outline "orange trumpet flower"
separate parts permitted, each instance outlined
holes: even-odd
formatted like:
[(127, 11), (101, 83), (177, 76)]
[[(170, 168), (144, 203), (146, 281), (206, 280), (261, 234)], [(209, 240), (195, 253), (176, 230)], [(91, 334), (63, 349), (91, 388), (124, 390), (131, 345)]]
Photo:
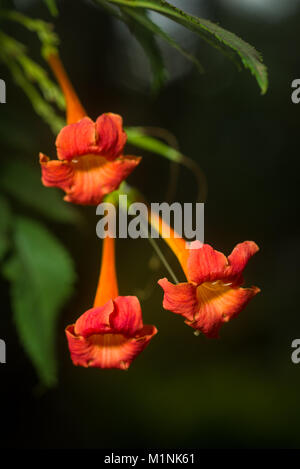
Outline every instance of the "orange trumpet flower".
[(121, 116), (111, 113), (102, 114), (94, 122), (88, 117), (77, 96), (69, 80), (58, 55), (49, 55), (48, 61), (61, 87), (66, 99), (67, 117), (67, 124), (59, 133), (56, 140), (57, 156), (59, 160), (51, 160), (44, 154), (40, 152), (40, 160), (43, 184), (48, 187), (58, 187), (65, 191), (66, 195), (63, 200), (83, 205), (98, 205), (107, 194), (117, 189), (122, 181), (130, 174), (139, 163), (142, 158), (134, 156), (124, 156), (123, 151), (126, 141), (126, 134), (123, 130)]
[[(186, 242), (170, 228), (170, 238), (164, 238), (167, 243), (177, 257), (187, 277), (187, 282), (175, 284), (170, 283), (165, 277), (157, 282), (164, 290), (163, 307), (167, 310), (183, 316), (186, 324), (212, 338), (218, 338), (220, 327), (241, 312), (248, 303), (261, 289), (254, 286), (250, 288), (242, 288), (243, 280), (242, 273), (249, 260), (260, 248), (252, 241), (246, 241), (237, 245), (228, 258), (208, 245), (195, 241), (189, 250), (186, 246)], [(151, 222), (162, 235), (165, 223), (158, 217), (152, 217)]]
[(138, 298), (134, 296), (119, 296), (115, 267), (115, 256), (114, 239), (108, 236), (104, 240), (102, 262), (98, 286), (93, 307), (87, 311), (73, 324), (65, 329), (72, 361), (74, 364), (86, 367), (113, 368), (126, 370), (137, 356), (148, 344), (157, 331), (155, 326), (143, 324), (141, 308)]

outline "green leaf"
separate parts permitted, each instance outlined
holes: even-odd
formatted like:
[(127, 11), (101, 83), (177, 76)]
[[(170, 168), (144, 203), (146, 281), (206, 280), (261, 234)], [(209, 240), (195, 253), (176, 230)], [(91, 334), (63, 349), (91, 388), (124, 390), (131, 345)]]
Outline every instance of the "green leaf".
[(3, 273), (11, 283), (11, 294), (14, 317), (19, 336), (26, 351), (34, 365), (41, 381), (48, 387), (55, 385), (57, 378), (57, 365), (55, 349), (57, 332), (56, 325), (59, 312), (72, 293), (75, 276), (73, 263), (68, 253), (58, 240), (40, 224), (30, 219), (17, 217), (14, 221), (14, 234), (15, 252), (13, 256), (4, 266)]
[(3, 60), (6, 64), (10, 71), (15, 82), (23, 91), (27, 96), (31, 103), (34, 110), (50, 127), (52, 131), (55, 135), (60, 131), (65, 124), (64, 119), (57, 115), (53, 108), (46, 100), (42, 98), (35, 86), (27, 80), (21, 67), (17, 63), (10, 61)]
[(125, 129), (127, 136), (127, 142), (135, 146), (157, 154), (162, 156), (172, 161), (179, 163), (183, 163), (183, 155), (177, 150), (164, 143), (157, 139), (147, 135), (143, 129), (143, 127), (128, 127)]
[[(183, 165), (191, 171), (196, 179), (198, 188), (198, 193), (197, 200), (204, 202), (207, 196), (207, 184), (205, 174), (194, 160), (188, 157), (175, 148), (147, 134), (149, 129), (142, 127), (130, 127), (125, 129), (127, 134), (127, 139), (128, 143), (151, 152), (159, 155), (173, 162), (179, 163)], [(158, 129), (162, 139), (164, 135), (163, 129)]]
[(52, 16), (56, 17), (57, 15), (58, 17), (58, 9), (55, 0), (44, 0)]
[(0, 260), (1, 262), (7, 252), (10, 245), (9, 231), (11, 226), (12, 215), (8, 201), (0, 194)]
[(54, 104), (61, 110), (65, 110), (65, 100), (63, 95), (60, 89), (53, 81), (49, 79), (47, 72), (38, 64), (24, 54), (22, 54), (18, 57), (18, 61), (22, 68), (26, 76), (30, 82), (38, 84), (39, 87), (45, 100)]
[[(57, 53), (57, 49), (59, 44), (59, 38), (53, 30), (53, 25), (42, 20), (38, 19), (31, 18), (17, 11), (13, 10), (2, 10), (0, 13), (0, 20), (1, 18), (19, 23), (30, 31), (36, 33), (42, 45), (42, 51), (45, 56), (52, 53)], [(48, 3), (52, 3), (52, 9), (55, 4), (54, 0), (48, 0)]]
[[(22, 44), (11, 37), (0, 31), (0, 59), (9, 69), (16, 84), (21, 87), (29, 99), (36, 113), (42, 117), (50, 126), (56, 135), (65, 123), (63, 118), (59, 117), (49, 102), (50, 101), (61, 109), (65, 109), (65, 104), (64, 99), (60, 90), (49, 78), (45, 70), (26, 55), (26, 47)], [(38, 87), (35, 86), (37, 83)]]
[(42, 185), (41, 180), (41, 172), (38, 166), (38, 158), (36, 168), (29, 165), (20, 160), (7, 161), (1, 165), (0, 178), (0, 188), (13, 197), (20, 203), (34, 209), (46, 217), (57, 222), (66, 223), (81, 223), (82, 219), (78, 211), (74, 206), (63, 201), (61, 191), (55, 188), (47, 188)]
[(225, 52), (229, 52), (230, 57), (233, 54), (241, 61), (245, 68), (248, 68), (255, 77), (260, 87), (263, 94), (267, 91), (268, 85), (268, 81), (267, 70), (260, 55), (255, 48), (243, 40), (233, 33), (208, 20), (204, 19), (188, 14), (172, 5), (164, 0), (109, 0), (111, 3), (132, 8), (143, 9), (149, 9), (157, 12), (173, 20), (198, 34), (213, 46)]
[(128, 26), (131, 32), (136, 38), (144, 50), (149, 60), (153, 76), (153, 84), (152, 86), (154, 93), (157, 93), (164, 83), (167, 76), (162, 55), (152, 30), (144, 28), (144, 21), (147, 25), (152, 23), (147, 16), (145, 11), (138, 12), (138, 18), (141, 20), (138, 22), (134, 20), (136, 15), (132, 15), (132, 11), (129, 9), (123, 9), (123, 19)]
[(109, 5), (107, 0), (97, 0), (97, 3), (110, 14), (126, 24), (132, 34), (140, 44), (149, 60), (152, 71), (153, 79), (152, 88), (155, 94), (159, 90), (166, 80), (167, 74), (164, 65), (162, 55), (151, 28), (145, 28), (143, 23), (144, 21), (152, 23), (150, 19), (147, 16), (147, 12), (143, 11), (137, 12), (137, 16), (143, 20), (138, 22), (134, 16), (135, 12), (127, 8), (122, 8), (121, 13), (113, 7)]
[(139, 42), (143, 48), (150, 62), (154, 79), (153, 85), (153, 89), (156, 93), (164, 83), (167, 76), (162, 55), (159, 47), (155, 40), (155, 36), (159, 37), (172, 47), (174, 48), (197, 67), (199, 72), (203, 74), (203, 67), (197, 59), (183, 48), (172, 38), (148, 17), (147, 11), (142, 9), (138, 11), (134, 9), (125, 7), (120, 7), (122, 15), (119, 14), (109, 6), (105, 0), (97, 0), (97, 3), (104, 7), (108, 12), (127, 24), (131, 32)]
[(183, 48), (173, 39), (147, 16), (147, 12), (143, 10), (137, 11), (131, 8), (124, 8), (123, 6), (122, 10), (129, 16), (131, 16), (134, 21), (142, 26), (141, 34), (146, 34), (147, 32), (157, 36), (161, 38), (168, 44), (175, 49), (195, 65), (200, 73), (203, 73), (203, 68), (199, 61), (193, 55), (189, 53)]
[[(64, 119), (57, 114), (52, 105), (53, 104), (57, 106), (60, 110), (65, 110), (65, 101), (60, 89), (48, 76), (47, 72), (27, 55), (26, 47), (21, 43), (4, 33), (0, 31), (0, 59), (9, 69), (16, 84), (20, 87), (30, 100), (35, 112), (39, 115), (48, 123), (55, 134), (65, 125)], [(46, 57), (52, 53), (56, 53), (59, 42), (58, 36), (54, 33), (52, 24), (45, 22), (41, 20), (28, 17), (19, 12), (11, 10), (2, 10), (0, 13), (0, 19), (9, 20), (19, 23), (32, 32), (36, 33), (42, 45), (42, 54)]]

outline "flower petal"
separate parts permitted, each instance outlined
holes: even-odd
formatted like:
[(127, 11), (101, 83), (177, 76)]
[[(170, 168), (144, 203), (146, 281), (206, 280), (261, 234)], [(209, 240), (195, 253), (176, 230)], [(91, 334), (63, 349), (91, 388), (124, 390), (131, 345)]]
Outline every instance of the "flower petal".
[(246, 288), (234, 288), (225, 285), (221, 282), (216, 282), (215, 284), (205, 283), (197, 288), (197, 294), (199, 303), (198, 312), (193, 322), (188, 324), (201, 331), (208, 337), (213, 338), (218, 338), (219, 330), (223, 323), (228, 321), (240, 313), (248, 303), (260, 290), (256, 287)]
[(42, 172), (42, 181), (45, 186), (52, 186), (61, 188), (66, 192), (65, 201), (83, 205), (98, 205), (102, 200), (104, 196), (117, 189), (122, 181), (128, 177), (128, 176), (140, 162), (141, 158), (133, 156), (122, 156), (113, 161), (108, 161), (101, 157), (94, 155), (87, 155), (81, 158), (77, 162), (73, 161), (71, 162), (65, 161), (51, 160), (46, 156), (40, 153), (40, 161)]
[(144, 326), (135, 337), (131, 338), (126, 337), (121, 334), (101, 334), (93, 335), (87, 338), (75, 335), (73, 326), (66, 327), (66, 334), (68, 341), (69, 348), (74, 365), (78, 365), (86, 367), (109, 368), (114, 368), (126, 370), (137, 356), (148, 344), (157, 331), (154, 326)]
[(109, 300), (106, 304), (100, 307), (92, 308), (87, 311), (79, 317), (74, 326), (74, 332), (78, 335), (85, 337), (92, 335), (111, 331), (109, 317), (114, 310), (114, 305), (112, 300)]
[(40, 160), (42, 175), (42, 181), (45, 186), (50, 187), (58, 187), (66, 191), (67, 191), (72, 187), (74, 178), (74, 172), (72, 166), (68, 162), (64, 162), (56, 160), (51, 160), (44, 154), (40, 153)]
[(113, 161), (108, 161), (101, 157), (93, 155), (86, 155), (78, 160), (78, 162), (72, 162), (74, 173), (74, 182), (72, 188), (68, 190), (65, 199), (66, 201), (84, 205), (98, 205), (102, 200), (104, 196), (117, 189), (122, 181), (130, 174), (139, 163), (142, 158), (131, 156), (123, 156)]
[(228, 266), (228, 261), (226, 257), (220, 252), (213, 249), (210, 245), (206, 244), (202, 244), (198, 249), (191, 249), (189, 255), (187, 268), (188, 274), (188, 280), (194, 282), (198, 285), (204, 282), (213, 281), (220, 279), (224, 277), (226, 267)]
[(95, 124), (89, 117), (85, 117), (78, 122), (64, 126), (59, 133), (56, 140), (57, 153), (58, 159), (71, 161), (74, 158), (87, 154), (92, 153), (96, 146), (96, 133)]
[(228, 258), (229, 266), (227, 275), (231, 277), (238, 277), (241, 275), (249, 260), (255, 253), (259, 251), (259, 248), (255, 242), (251, 241), (246, 241), (239, 244), (234, 248), (232, 252)]
[(121, 154), (124, 148), (127, 138), (126, 134), (123, 130), (121, 116), (112, 113), (102, 114), (94, 123), (90, 118), (85, 117), (78, 122), (65, 126), (58, 135), (56, 141), (57, 153), (59, 160), (71, 160), (91, 153), (97, 155), (102, 156), (109, 160), (113, 160)]
[(110, 322), (112, 330), (116, 333), (121, 333), (127, 336), (132, 336), (139, 330), (143, 328), (142, 314), (140, 304), (138, 298), (134, 296), (120, 296), (114, 299), (114, 311), (110, 317)]
[(182, 283), (175, 285), (171, 283), (165, 278), (158, 280), (158, 284), (162, 287), (164, 291), (164, 295), (163, 306), (165, 309), (181, 315), (191, 321), (195, 318), (194, 317), (198, 310), (198, 302), (196, 292), (196, 286), (190, 283)]
[(105, 114), (101, 114), (96, 121), (97, 148), (97, 154), (105, 155), (106, 159), (114, 159), (121, 154), (124, 148), (127, 139), (127, 135), (123, 130), (123, 122), (122, 117), (116, 114), (110, 113)]

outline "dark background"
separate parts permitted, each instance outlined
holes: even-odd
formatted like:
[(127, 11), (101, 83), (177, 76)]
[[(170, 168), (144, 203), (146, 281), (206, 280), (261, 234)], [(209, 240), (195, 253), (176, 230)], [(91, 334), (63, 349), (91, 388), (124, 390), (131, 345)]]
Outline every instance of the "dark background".
[[(126, 30), (100, 10), (82, 1), (59, 1), (60, 16), (54, 22), (61, 39), (61, 56), (76, 88), (91, 117), (96, 118), (101, 112), (112, 111), (122, 115), (126, 125), (160, 126), (172, 132), (178, 139), (182, 152), (197, 161), (204, 173), (208, 184), (208, 194), (205, 209), (205, 241), (228, 255), (236, 243), (249, 239), (257, 242), (261, 249), (245, 270), (245, 283), (258, 285), (262, 291), (240, 315), (221, 331), (221, 340), (209, 340), (202, 336), (196, 337), (180, 318), (162, 309), (162, 292), (155, 281), (167, 274), (162, 266), (156, 272), (149, 267), (152, 251), (147, 240), (122, 240), (116, 245), (120, 294), (138, 294), (142, 302), (144, 322), (158, 326), (159, 334), (127, 372), (77, 368), (71, 364), (63, 329), (91, 306), (98, 275), (101, 247), (95, 235), (96, 215), (93, 207), (82, 210), (87, 220), (84, 230), (52, 223), (51, 228), (68, 248), (76, 262), (78, 277), (76, 293), (61, 314), (57, 331), (57, 345), (59, 364), (59, 385), (50, 391), (41, 391), (35, 372), (19, 342), (13, 322), (7, 282), (1, 282), (0, 336), (7, 343), (7, 365), (0, 365), (0, 446), (11, 448), (130, 448), (173, 447), (196, 448), (299, 447), (300, 385), (300, 366), (291, 362), (291, 340), (300, 337), (299, 287), (298, 154), (300, 107), (291, 103), (291, 81), (300, 76), (299, 24), (300, 9), (295, 9), (292, 14), (276, 18), (246, 13), (223, 2), (210, 0), (200, 3), (199, 12), (244, 38), (262, 52), (269, 69), (270, 87), (266, 96), (261, 96), (253, 77), (246, 71), (239, 72), (233, 64), (197, 37), (178, 28), (173, 34), (194, 50), (207, 71), (202, 77), (173, 51), (165, 50), (171, 78), (157, 97), (150, 93), (148, 66), (142, 51)], [(38, 165), (38, 151), (55, 156), (54, 137), (49, 129), (34, 112), (29, 101), (13, 83), (7, 71), (2, 67), (0, 73), (7, 84), (7, 104), (0, 107), (0, 127), (12, 137), (24, 140), (23, 158)], [(141, 152), (145, 158), (130, 179), (152, 201), (164, 201), (170, 170), (170, 164), (158, 156)], [(175, 201), (195, 201), (197, 189), (194, 174), (182, 167)], [(46, 8), (39, 2), (28, 2), (25, 12), (31, 16), (51, 20)], [(16, 34), (38, 53), (38, 46), (31, 36), (16, 28)], [(7, 142), (1, 144), (1, 159), (15, 157)], [(187, 10), (197, 13), (197, 2), (185, 1), (179, 3)], [(171, 254), (165, 251), (172, 264), (177, 265)]]

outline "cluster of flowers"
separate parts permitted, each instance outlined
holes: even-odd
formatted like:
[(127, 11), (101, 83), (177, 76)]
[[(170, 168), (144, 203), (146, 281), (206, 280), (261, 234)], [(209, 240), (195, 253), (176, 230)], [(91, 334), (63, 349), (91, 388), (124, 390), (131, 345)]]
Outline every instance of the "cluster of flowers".
[[(102, 114), (94, 123), (86, 114), (66, 74), (58, 55), (51, 55), (48, 59), (65, 95), (67, 108), (67, 124), (60, 132), (56, 140), (57, 160), (52, 160), (40, 153), (40, 160), (43, 185), (50, 187), (60, 187), (65, 193), (65, 200), (76, 204), (87, 205), (98, 205), (106, 195), (117, 189), (122, 181), (128, 176), (139, 163), (141, 158), (133, 156), (124, 156), (123, 151), (126, 141), (126, 134), (123, 130), (121, 116), (112, 113)], [(242, 273), (249, 260), (259, 249), (253, 241), (246, 241), (236, 246), (228, 258), (207, 244), (193, 245), (194, 249), (187, 249), (185, 240), (172, 235), (166, 241), (178, 259), (187, 278), (187, 282), (175, 284), (170, 283), (166, 277), (157, 281), (164, 291), (163, 307), (167, 310), (185, 317), (185, 323), (211, 338), (218, 337), (220, 327), (238, 314), (259, 291), (258, 287), (242, 288), (243, 280)], [(136, 296), (119, 296), (115, 264), (115, 241), (113, 237), (107, 236), (103, 241), (101, 271), (93, 307), (80, 316), (75, 323), (65, 329), (72, 361), (76, 365), (88, 367), (127, 369), (140, 352), (145, 348), (158, 331), (154, 325), (144, 325), (139, 301)], [(160, 232), (162, 224), (158, 218), (156, 227)]]

